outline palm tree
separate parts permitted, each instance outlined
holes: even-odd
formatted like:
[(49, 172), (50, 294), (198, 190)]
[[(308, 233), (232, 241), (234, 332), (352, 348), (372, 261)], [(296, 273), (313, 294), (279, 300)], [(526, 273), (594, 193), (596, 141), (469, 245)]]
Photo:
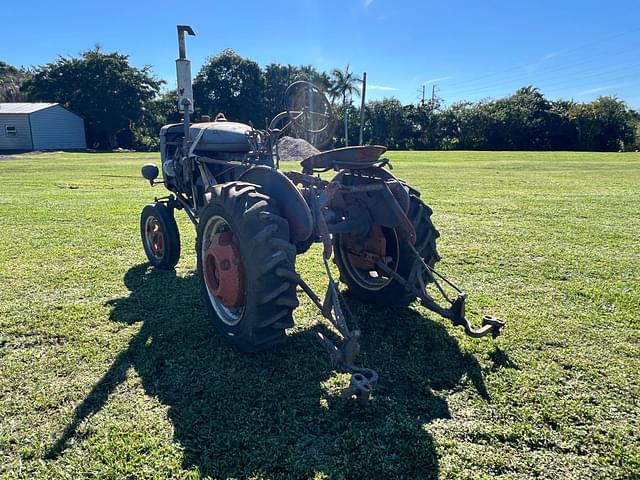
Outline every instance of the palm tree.
[(336, 68), (331, 72), (332, 80), (332, 85), (330, 89), (330, 93), (332, 97), (332, 104), (337, 97), (342, 97), (342, 104), (344, 112), (344, 124), (345, 146), (348, 146), (348, 112), (351, 102), (351, 98), (353, 95), (360, 96), (360, 90), (356, 84), (363, 82), (349, 70), (349, 64), (346, 68), (344, 71)]
[(18, 69), (0, 60), (0, 102), (18, 102), (22, 100), (24, 95), (21, 91), (22, 84), (27, 80), (29, 76), (28, 71), (22, 69)]

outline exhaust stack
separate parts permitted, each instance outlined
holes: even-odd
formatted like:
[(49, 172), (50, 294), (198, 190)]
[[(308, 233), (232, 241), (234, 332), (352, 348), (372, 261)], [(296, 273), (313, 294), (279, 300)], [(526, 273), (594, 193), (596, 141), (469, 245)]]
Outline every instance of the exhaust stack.
[(192, 85), (191, 72), (191, 63), (186, 56), (185, 33), (195, 37), (195, 33), (191, 27), (187, 25), (177, 25), (179, 48), (179, 57), (176, 61), (177, 84), (178, 100), (178, 109), (180, 113), (184, 113), (185, 109), (189, 113), (194, 113), (194, 106)]

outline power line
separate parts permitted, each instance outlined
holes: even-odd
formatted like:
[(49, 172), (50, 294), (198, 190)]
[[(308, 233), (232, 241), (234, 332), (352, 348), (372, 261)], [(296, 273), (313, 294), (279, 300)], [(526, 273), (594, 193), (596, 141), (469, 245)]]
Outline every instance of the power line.
[[(640, 68), (640, 63), (623, 68), (606, 71), (593, 72), (590, 74), (581, 75), (580, 78), (560, 79), (553, 78), (543, 79), (538, 79), (534, 82), (536, 87), (555, 88), (566, 86), (568, 87), (572, 86), (579, 87), (592, 82), (597, 78), (602, 82), (608, 82), (631, 79), (637, 79), (637, 74), (634, 70), (630, 71), (627, 70)], [(509, 82), (489, 87), (475, 89), (471, 89), (465, 92), (468, 95), (478, 95), (484, 93), (489, 93), (490, 90), (507, 89), (517, 88), (523, 86), (523, 83)], [(611, 75), (619, 72), (627, 72), (622, 75), (618, 75), (612, 78)]]
[[(612, 39), (617, 38), (640, 31), (640, 27), (636, 28), (608, 36), (573, 48), (562, 50), (555, 55), (557, 56), (582, 50), (605, 42)], [(470, 80), (450, 83), (450, 85), (459, 85), (477, 81), (518, 70), (523, 67), (519, 65), (495, 72), (480, 76)]]
[[(612, 64), (601, 64), (598, 59), (591, 58), (585, 61), (574, 63), (566, 62), (562, 65), (551, 68), (546, 68), (541, 73), (537, 74), (533, 72), (522, 72), (514, 76), (500, 79), (496, 81), (475, 83), (472, 88), (477, 89), (487, 87), (494, 87), (498, 85), (520, 81), (526, 82), (530, 80), (532, 76), (536, 75), (535, 81), (549, 77), (550, 74), (565, 73), (574, 73), (580, 74), (584, 72), (579, 70), (575, 72), (575, 67), (593, 64), (604, 67), (615, 66), (620, 66), (619, 62)], [(627, 55), (635, 57), (635, 50), (624, 50), (609, 55), (608, 59), (616, 58), (622, 55)], [(466, 84), (458, 88), (453, 86), (454, 91), (462, 89), (470, 85)], [(449, 84), (446, 86), (450, 89), (453, 85)]]
[[(567, 78), (547, 77), (543, 76), (523, 82), (516, 79), (501, 82), (488, 86), (477, 88), (471, 88), (467, 90), (458, 89), (459, 92), (463, 92), (467, 95), (476, 95), (493, 90), (499, 90), (507, 88), (514, 88), (515, 85), (522, 86), (523, 83), (532, 84), (539, 87), (555, 88), (563, 86), (574, 86), (578, 87), (592, 82), (594, 78), (599, 78), (603, 81), (609, 81), (623, 80), (629, 78), (637, 79), (638, 74), (638, 70), (640, 63), (630, 65), (626, 65), (621, 67), (610, 69), (593, 71), (579, 72), (571, 78)], [(624, 73), (624, 74), (611, 78), (611, 74)]]

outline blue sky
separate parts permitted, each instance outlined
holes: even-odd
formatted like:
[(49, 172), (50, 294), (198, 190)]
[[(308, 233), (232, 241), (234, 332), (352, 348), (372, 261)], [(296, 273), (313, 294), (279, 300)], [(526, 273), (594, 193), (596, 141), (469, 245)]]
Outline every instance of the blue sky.
[(526, 1), (482, 0), (417, 1), (401, 0), (325, 0), (273, 1), (190, 0), (182, 2), (58, 0), (54, 2), (23, 0), (11, 3), (11, 9), (3, 9), (0, 59), (15, 65), (31, 66), (52, 61), (58, 55), (74, 55), (99, 43), (106, 49), (129, 54), (134, 65), (152, 65), (155, 74), (174, 86), (174, 62), (177, 55), (175, 24), (191, 24), (198, 36), (189, 40), (187, 48), (196, 73), (206, 57), (229, 47), (263, 65), (270, 63), (312, 64), (321, 70), (349, 65), (357, 72), (369, 72), (369, 98), (396, 97), (405, 103), (418, 101), (423, 83), (429, 95), (434, 83), (447, 105), (459, 100), (503, 96), (528, 83), (539, 87), (550, 98), (571, 98), (584, 102), (601, 95), (615, 95), (640, 109), (640, 0), (553, 0)]

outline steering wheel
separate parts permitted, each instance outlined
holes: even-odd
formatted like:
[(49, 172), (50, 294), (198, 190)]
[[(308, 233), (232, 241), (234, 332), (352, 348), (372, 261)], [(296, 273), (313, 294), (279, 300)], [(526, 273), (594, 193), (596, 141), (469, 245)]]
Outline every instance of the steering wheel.
[(306, 141), (319, 148), (331, 142), (336, 126), (335, 118), (332, 114), (330, 104), (324, 92), (312, 83), (305, 81), (296, 81), (287, 88), (284, 95), (284, 103), (288, 122), (281, 130), (289, 129), (289, 134)]

